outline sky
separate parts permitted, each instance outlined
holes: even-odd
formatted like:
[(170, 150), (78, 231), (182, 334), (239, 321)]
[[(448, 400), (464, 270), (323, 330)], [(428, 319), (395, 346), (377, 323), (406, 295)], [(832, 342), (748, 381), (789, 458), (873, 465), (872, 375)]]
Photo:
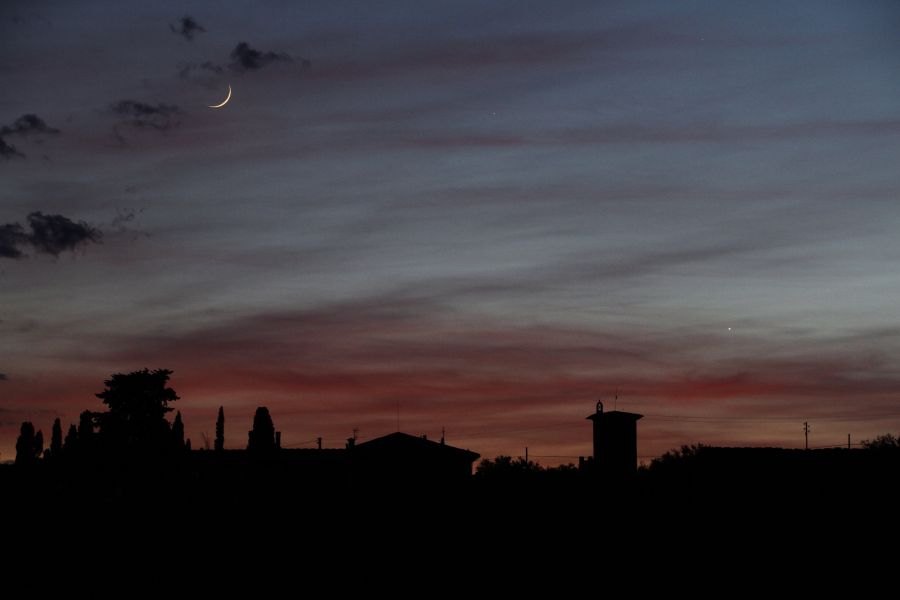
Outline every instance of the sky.
[(568, 463), (591, 453), (590, 421), (595, 404), (640, 413), (638, 454), (644, 462), (682, 444), (803, 446), (803, 422), (810, 422), (810, 446), (852, 442), (900, 429), (900, 237), (900, 76), (900, 5), (893, 1), (393, 2), (253, 2), (9, 1), (0, 6), (0, 458), (12, 460), (19, 424), (29, 419), (48, 436), (54, 418), (76, 423), (79, 412), (104, 408), (95, 395), (112, 373), (167, 367), (194, 448), (213, 436), (217, 409), (225, 406), (227, 448), (244, 448), (255, 407), (268, 406), (286, 447), (341, 446), (356, 428), (362, 440), (400, 430), (471, 449), (487, 457), (525, 453), (545, 464)]

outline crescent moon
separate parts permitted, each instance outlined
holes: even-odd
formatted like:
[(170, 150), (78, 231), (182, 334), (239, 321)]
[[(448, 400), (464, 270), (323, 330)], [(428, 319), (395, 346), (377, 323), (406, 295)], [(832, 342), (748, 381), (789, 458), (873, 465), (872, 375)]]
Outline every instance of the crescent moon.
[(214, 105), (208, 105), (209, 109), (210, 108), (216, 109), (224, 107), (229, 101), (232, 95), (232, 90), (230, 84), (228, 87), (228, 92), (227, 96), (224, 101), (223, 100), (220, 104)]

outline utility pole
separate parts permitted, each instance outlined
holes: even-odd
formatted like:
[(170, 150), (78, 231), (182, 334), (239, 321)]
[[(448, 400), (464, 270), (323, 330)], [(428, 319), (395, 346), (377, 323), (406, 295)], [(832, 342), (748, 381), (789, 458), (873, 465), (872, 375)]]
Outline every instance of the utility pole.
[(317, 449), (320, 450), (322, 449), (322, 437), (317, 437), (316, 439), (317, 445)]
[(525, 461), (527, 465), (529, 458), (529, 456), (528, 447), (526, 445), (525, 450)]
[(805, 435), (805, 449), (807, 450), (809, 449), (808, 444), (808, 436), (810, 431), (810, 427), (808, 423), (809, 422), (804, 422), (804, 426), (803, 430)]
[(851, 436), (848, 432), (847, 439), (847, 448), (848, 450), (851, 449)]

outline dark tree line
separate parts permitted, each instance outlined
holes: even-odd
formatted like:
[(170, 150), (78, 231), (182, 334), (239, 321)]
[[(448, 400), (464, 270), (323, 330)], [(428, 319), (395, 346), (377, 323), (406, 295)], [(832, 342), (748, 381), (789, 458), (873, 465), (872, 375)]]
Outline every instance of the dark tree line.
[(17, 444), (17, 464), (30, 464), (41, 458), (52, 460), (75, 456), (120, 456), (143, 455), (148, 456), (177, 453), (190, 448), (190, 441), (184, 439), (184, 429), (180, 413), (176, 413), (174, 421), (171, 425), (164, 415), (174, 409), (168, 405), (180, 398), (167, 383), (172, 371), (167, 369), (142, 370), (125, 374), (117, 373), (104, 382), (105, 389), (95, 395), (108, 407), (106, 411), (82, 411), (78, 425), (70, 424), (64, 439), (61, 419), (55, 419), (52, 427), (50, 448), (44, 453), (42, 432), (35, 433), (31, 422), (23, 422)]
[[(41, 459), (58, 460), (69, 457), (172, 457), (191, 450), (191, 441), (185, 437), (185, 427), (180, 411), (176, 411), (171, 424), (165, 416), (174, 410), (170, 405), (180, 398), (168, 384), (172, 371), (167, 369), (143, 370), (127, 373), (117, 373), (104, 382), (104, 390), (96, 394), (108, 410), (94, 412), (86, 410), (80, 414), (78, 425), (70, 424), (64, 438), (61, 420), (57, 417), (52, 425), (50, 447), (45, 451), (43, 433), (30, 422), (22, 423), (16, 445), (16, 465), (30, 465)], [(256, 412), (248, 438), (248, 450), (256, 454), (264, 454), (278, 448), (278, 436), (268, 409), (260, 406)], [(225, 437), (224, 407), (219, 407), (216, 423), (215, 451), (224, 451)]]
[(20, 434), (16, 443), (16, 464), (21, 465), (26, 465), (31, 464), (39, 459), (43, 451), (43, 435), (41, 431), (35, 432), (34, 425), (30, 422), (23, 422), (20, 429)]

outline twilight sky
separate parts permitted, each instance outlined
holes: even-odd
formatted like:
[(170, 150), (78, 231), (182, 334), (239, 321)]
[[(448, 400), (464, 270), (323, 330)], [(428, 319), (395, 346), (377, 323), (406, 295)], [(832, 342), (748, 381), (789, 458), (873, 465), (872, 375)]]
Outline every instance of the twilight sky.
[[(6, 2), (0, 5), (0, 430), (0, 459), (12, 459), (18, 424), (29, 419), (48, 436), (54, 417), (73, 423), (81, 410), (103, 408), (94, 395), (112, 372), (171, 367), (188, 435), (197, 448), (214, 431), (215, 411), (225, 405), (227, 447), (244, 447), (254, 407), (268, 405), (285, 444), (339, 446), (357, 427), (366, 439), (396, 430), (398, 404), (402, 430), (446, 439), (486, 455), (530, 453), (549, 465), (590, 454), (590, 414), (597, 399), (648, 415), (639, 424), (639, 455), (648, 459), (683, 443), (803, 445), (802, 421), (811, 422), (811, 446), (857, 440), (900, 428), (900, 177), (900, 6), (896, 1), (423, 2), (175, 2)], [(231, 84), (233, 99), (220, 111), (205, 107), (223, 100)]]

